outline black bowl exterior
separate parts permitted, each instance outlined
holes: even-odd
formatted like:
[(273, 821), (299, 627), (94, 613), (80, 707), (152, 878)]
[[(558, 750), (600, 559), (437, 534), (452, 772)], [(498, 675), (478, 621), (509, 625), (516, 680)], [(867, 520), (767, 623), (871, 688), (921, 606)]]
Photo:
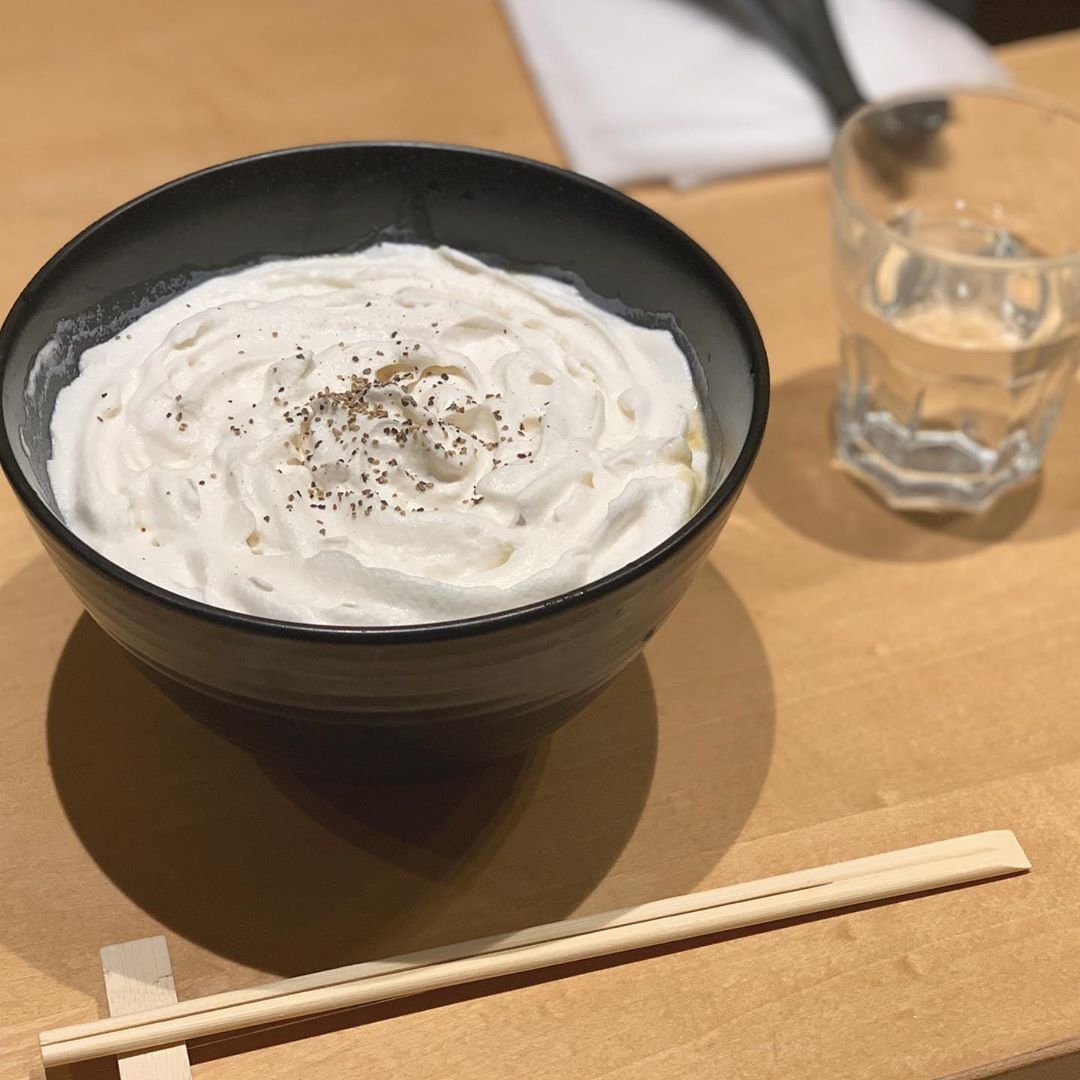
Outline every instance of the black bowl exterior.
[(347, 633), (338, 641), (312, 640), (304, 635), (258, 635), (247, 629), (179, 611), (90, 568), (46, 534), (41, 537), (52, 558), (99, 625), (134, 656), (142, 668), (174, 701), (229, 739), (306, 772), (355, 778), (403, 779), (436, 774), (521, 751), (571, 718), (628, 664), (682, 596), (727, 516), (717, 514), (706, 527), (651, 571), (644, 586), (640, 580), (535, 617), (428, 638), (389, 641)]
[[(512, 754), (565, 721), (613, 678), (677, 602), (729, 513), (760, 444), (767, 408), (769, 374), (757, 329), (734, 286), (707, 254), (667, 221), (617, 192), (557, 169), (490, 152), (414, 144), (346, 144), (278, 152), (204, 170), (145, 195), (91, 226), (52, 259), (23, 292), (0, 332), (3, 404), (0, 461), (49, 553), (95, 620), (176, 698), (230, 738), (306, 769), (378, 770), (391, 775)], [(645, 324), (674, 327), (689, 355), (706, 412), (714, 461), (708, 498), (693, 520), (651, 553), (597, 583), (530, 607), (460, 622), (380, 629), (309, 627), (225, 612), (160, 590), (102, 558), (66, 528), (56, 513), (45, 465), (51, 454), (49, 423), (57, 392), (75, 376), (80, 352), (113, 334), (136, 315), (205, 276), (267, 258), (355, 250), (381, 238), (448, 244), (510, 266), (550, 272), (582, 286), (598, 303)]]

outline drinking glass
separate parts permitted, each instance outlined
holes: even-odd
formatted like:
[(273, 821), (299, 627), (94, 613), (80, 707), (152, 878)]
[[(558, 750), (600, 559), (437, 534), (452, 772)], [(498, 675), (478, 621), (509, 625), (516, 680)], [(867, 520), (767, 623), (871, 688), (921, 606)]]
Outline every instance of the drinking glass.
[(840, 315), (840, 368), (835, 414), (836, 454), (842, 465), (875, 488), (892, 508), (976, 512), (1035, 474), (1077, 365), (1080, 334), (1080, 114), (1063, 105), (1009, 89), (989, 88), (907, 96), (862, 108), (845, 123), (838, 135), (831, 159), (833, 191), (833, 282)]

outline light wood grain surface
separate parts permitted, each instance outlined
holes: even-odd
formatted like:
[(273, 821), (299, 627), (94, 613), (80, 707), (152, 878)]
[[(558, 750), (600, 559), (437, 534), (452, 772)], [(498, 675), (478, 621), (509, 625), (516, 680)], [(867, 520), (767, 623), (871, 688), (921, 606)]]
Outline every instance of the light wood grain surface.
[[(828, 465), (827, 419), (836, 350), (827, 280), (827, 182), (816, 168), (718, 184), (693, 193), (635, 192), (698, 238), (734, 276), (760, 320), (773, 363), (775, 403), (762, 459), (708, 566), (665, 628), (609, 692), (533, 757), (463, 782), (409, 791), (315, 789), (265, 767), (208, 734), (161, 697), (84, 616), (39, 549), (6, 488), (0, 504), (0, 1079), (38, 1075), (35, 1032), (107, 1012), (97, 952), (103, 944), (165, 934), (181, 999), (315, 970), (995, 827), (1014, 828), (1036, 868), (1027, 876), (654, 954), (616, 966), (590, 961), (557, 980), (516, 977), (491, 988), (452, 991), (191, 1050), (199, 1080), (383, 1077), (508, 1078), (929, 1078), (970, 1069), (1080, 1034), (1080, 573), (1080, 394), (1065, 409), (1042, 482), (977, 522), (898, 520)], [(250, 151), (337, 138), (416, 137), (480, 144), (556, 161), (560, 156), (497, 10), (489, 0), (139, 3), (8, 5), (0, 42), (0, 99), (6, 155), (0, 182), (0, 299), (6, 305), (51, 251), (104, 210), (171, 176)], [(1004, 57), (1022, 83), (1080, 103), (1080, 35), (1015, 46)], [(73, 1068), (72, 1077), (116, 1077), (115, 1064)]]

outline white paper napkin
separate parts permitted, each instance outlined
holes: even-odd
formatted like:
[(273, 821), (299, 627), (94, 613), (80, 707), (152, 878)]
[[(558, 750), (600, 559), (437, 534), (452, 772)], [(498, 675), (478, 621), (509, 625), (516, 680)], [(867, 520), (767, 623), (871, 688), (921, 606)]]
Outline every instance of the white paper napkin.
[[(569, 160), (576, 170), (614, 185), (665, 179), (682, 188), (723, 176), (825, 159), (834, 133), (829, 113), (811, 85), (769, 46), (719, 16), (686, 0), (502, 0), (514, 33)], [(853, 74), (864, 94), (874, 99), (917, 88), (1008, 82), (1008, 77), (984, 43), (958, 21), (919, 0), (830, 0), (830, 9)]]

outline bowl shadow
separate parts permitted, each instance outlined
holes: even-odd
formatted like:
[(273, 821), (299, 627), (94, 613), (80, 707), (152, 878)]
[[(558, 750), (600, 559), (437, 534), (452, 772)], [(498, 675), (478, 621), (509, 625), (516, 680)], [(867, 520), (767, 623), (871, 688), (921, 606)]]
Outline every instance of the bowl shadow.
[[(60, 657), (49, 702), (48, 735), (51, 769), (67, 818), (98, 865), (135, 904), (187, 939), (236, 962), (275, 973), (295, 974), (413, 947), (463, 932), (480, 919), (472, 904), (450, 917), (472, 880), (529, 804), (551, 750), (546, 747), (448, 779), (428, 783), (354, 787), (293, 776), (222, 741), (170, 702), (87, 616), (81, 617)], [(635, 820), (651, 778), (656, 745), (655, 708), (647, 668), (639, 660), (580, 719), (586, 730), (609, 711), (620, 719), (613, 735), (627, 746), (621, 783), (606, 785), (606, 823), (580, 874), (588, 882), (602, 875)], [(498, 932), (510, 913), (491, 911), (483, 924)]]
[[(583, 904), (595, 911), (685, 891), (703, 878), (742, 829), (765, 779), (773, 736), (772, 684), (765, 652), (747, 611), (711, 567), (700, 576), (649, 649), (650, 660), (639, 657), (583, 712), (536, 750), (453, 779), (391, 786), (344, 785), (294, 776), (226, 744), (175, 706), (86, 615), (80, 618), (65, 644), (52, 680), (47, 721), (49, 764), (63, 811), (86, 851), (120, 891), (166, 928), (223, 958), (275, 974), (296, 974), (560, 919)], [(676, 734), (679, 760), (699, 760), (723, 781), (702, 787), (712, 805), (669, 811), (657, 787), (657, 683), (699, 685), (716, 723)], [(719, 623), (740, 658), (740, 684), (727, 691), (709, 684), (710, 656), (681, 646), (684, 636), (701, 634), (702, 621)], [(669, 855), (671, 844), (692, 829), (696, 841), (675, 865)], [(624, 872), (604, 879), (616, 861)], [(100, 940), (118, 940), (113, 925)]]
[(872, 492), (833, 463), (831, 418), (836, 382), (835, 368), (829, 366), (773, 385), (769, 428), (747, 487), (786, 526), (824, 546), (861, 557), (890, 561), (937, 561), (960, 557), (1002, 540), (1036, 541), (1069, 534), (1080, 522), (1074, 495), (1080, 485), (1080, 400), (1067, 400), (1048, 448), (1043, 473), (1032, 482), (1004, 496), (982, 515), (893, 512)]

